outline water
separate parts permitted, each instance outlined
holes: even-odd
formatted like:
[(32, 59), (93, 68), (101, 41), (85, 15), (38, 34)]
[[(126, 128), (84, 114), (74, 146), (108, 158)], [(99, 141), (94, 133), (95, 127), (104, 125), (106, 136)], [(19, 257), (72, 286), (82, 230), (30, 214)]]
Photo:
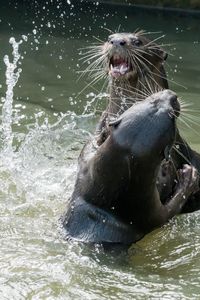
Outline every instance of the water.
[[(116, 30), (121, 23), (121, 30), (132, 31), (139, 27), (151, 31), (161, 31), (167, 35), (162, 42), (173, 44), (169, 48), (170, 55), (168, 59), (168, 77), (181, 85), (172, 83), (171, 87), (188, 103), (193, 103), (191, 109), (197, 118), (200, 107), (199, 96), (199, 33), (200, 27), (198, 19), (182, 18), (176, 16), (122, 9), (118, 10), (111, 6), (105, 8), (97, 4), (88, 8), (80, 3), (65, 1), (47, 1), (40, 5), (36, 0), (26, 3), (22, 1), (8, 2), (1, 1), (0, 20), (0, 92), (2, 112), (0, 147), (0, 237), (1, 241), (0, 254), (0, 299), (199, 299), (200, 287), (199, 273), (200, 269), (200, 212), (176, 217), (162, 228), (154, 231), (131, 248), (128, 254), (105, 253), (101, 248), (90, 249), (81, 245), (64, 242), (58, 224), (58, 219), (64, 211), (75, 181), (78, 155), (85, 142), (93, 132), (99, 115), (94, 114), (97, 100), (101, 110), (105, 105), (105, 95), (99, 93), (102, 83), (81, 92), (88, 82), (86, 78), (77, 81), (78, 76), (77, 71), (83, 70), (78, 49), (96, 41), (95, 37), (104, 40), (108, 33), (106, 29)], [(183, 134), (195, 149), (200, 150), (198, 125), (190, 123), (194, 131), (180, 124)], [(15, 79), (8, 88), (6, 84), (6, 69), (8, 73), (8, 60), (5, 55), (9, 56), (9, 62), (14, 64)], [(19, 56), (16, 48), (13, 56), (13, 45), (19, 47)]]

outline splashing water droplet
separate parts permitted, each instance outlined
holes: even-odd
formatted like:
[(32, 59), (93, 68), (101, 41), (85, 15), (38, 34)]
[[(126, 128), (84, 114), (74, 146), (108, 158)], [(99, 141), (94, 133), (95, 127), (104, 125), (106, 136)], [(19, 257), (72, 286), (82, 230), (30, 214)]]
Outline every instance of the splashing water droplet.
[(26, 35), (22, 35), (23, 40), (27, 42), (28, 41), (28, 37)]
[(13, 50), (12, 55), (13, 53), (13, 62), (11, 62), (8, 55), (4, 55), (4, 62), (6, 66), (6, 81), (7, 89), (5, 98), (3, 98), (3, 102), (4, 102), (2, 109), (2, 131), (3, 149), (3, 153), (6, 153), (5, 157), (12, 159), (13, 153), (13, 148), (12, 146), (13, 142), (12, 121), (12, 117), (13, 95), (13, 90), (18, 81), (20, 74), (22, 70), (20, 68), (16, 68), (20, 58), (19, 50), (19, 46), (22, 42), (22, 39), (18, 42), (15, 41), (14, 37), (10, 38), (9, 42), (12, 46)]

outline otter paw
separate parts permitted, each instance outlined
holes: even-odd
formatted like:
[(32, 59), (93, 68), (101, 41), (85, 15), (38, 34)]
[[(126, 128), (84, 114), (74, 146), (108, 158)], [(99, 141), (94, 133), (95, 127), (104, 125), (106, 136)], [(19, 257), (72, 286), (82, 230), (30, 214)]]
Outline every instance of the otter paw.
[(183, 168), (178, 171), (179, 185), (178, 183), (179, 188), (181, 191), (189, 196), (189, 195), (198, 191), (199, 189), (199, 177), (198, 172), (196, 168), (187, 164), (183, 165)]

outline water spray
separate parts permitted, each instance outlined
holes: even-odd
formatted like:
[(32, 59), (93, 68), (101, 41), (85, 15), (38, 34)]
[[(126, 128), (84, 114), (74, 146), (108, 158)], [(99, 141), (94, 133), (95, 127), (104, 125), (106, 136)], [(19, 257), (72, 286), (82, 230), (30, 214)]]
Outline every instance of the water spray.
[(2, 109), (2, 132), (3, 146), (4, 152), (5, 152), (10, 156), (12, 156), (13, 152), (13, 138), (12, 123), (13, 99), (14, 91), (13, 93), (14, 88), (16, 85), (20, 76), (22, 69), (17, 66), (18, 62), (20, 58), (19, 50), (19, 46), (22, 42), (22, 40), (18, 41), (17, 43), (14, 37), (10, 38), (9, 42), (12, 46), (13, 50), (12, 54), (13, 56), (13, 61), (11, 62), (8, 55), (4, 55), (4, 62), (6, 66), (6, 83), (7, 87), (6, 96), (2, 98), (2, 99), (4, 103)]

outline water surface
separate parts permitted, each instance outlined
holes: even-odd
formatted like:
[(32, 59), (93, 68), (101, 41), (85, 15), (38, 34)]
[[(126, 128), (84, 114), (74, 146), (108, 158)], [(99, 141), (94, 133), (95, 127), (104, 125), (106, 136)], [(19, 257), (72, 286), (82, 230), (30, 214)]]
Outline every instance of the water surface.
[[(0, 18), (0, 88), (1, 106), (5, 104), (6, 85), (4, 57), (7, 54), (12, 62), (12, 45), (8, 42), (11, 37), (24, 41), (19, 46), (20, 58), (17, 67), (23, 69), (14, 91), (14, 99), (8, 120), (8, 125), (12, 123), (10, 139), (12, 147), (7, 147), (8, 142), (5, 138), (5, 129), (1, 125), (0, 154), (0, 234), (1, 243), (0, 252), (0, 299), (198, 299), (200, 291), (200, 237), (199, 233), (200, 223), (200, 212), (184, 215), (175, 218), (162, 228), (151, 233), (131, 248), (128, 255), (124, 253), (117, 255), (105, 252), (99, 247), (92, 249), (64, 241), (58, 227), (58, 219), (64, 211), (75, 181), (78, 155), (85, 142), (93, 132), (98, 118), (97, 106), (100, 111), (105, 107), (106, 100), (100, 92), (103, 82), (83, 90), (89, 81), (85, 77), (78, 81), (77, 71), (83, 70), (79, 55), (80, 49), (100, 40), (105, 40), (108, 34), (107, 28), (113, 31), (119, 30), (132, 31), (138, 28), (153, 32), (163, 32), (150, 35), (153, 39), (164, 33), (163, 44), (172, 44), (165, 48), (169, 53), (167, 70), (171, 88), (187, 103), (192, 103), (190, 110), (195, 117), (189, 124), (193, 129), (184, 124), (180, 124), (183, 134), (195, 149), (200, 149), (199, 125), (198, 116), (200, 107), (199, 96), (199, 55), (200, 51), (199, 36), (200, 27), (199, 20), (188, 17), (183, 18), (176, 15), (163, 15), (157, 12), (148, 12), (115, 7), (79, 3), (67, 1), (48, 1), (42, 4), (36, 1), (14, 1), (1, 1)], [(5, 114), (0, 118), (5, 120)]]

